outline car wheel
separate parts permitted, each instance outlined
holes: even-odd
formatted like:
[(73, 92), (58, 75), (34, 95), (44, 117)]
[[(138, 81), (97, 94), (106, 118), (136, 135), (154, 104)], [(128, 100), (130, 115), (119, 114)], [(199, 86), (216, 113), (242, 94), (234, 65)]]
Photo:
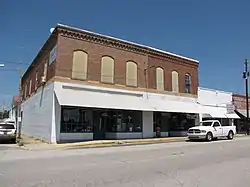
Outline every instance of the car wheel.
[(234, 136), (234, 135), (232, 131), (231, 130), (228, 134), (227, 138), (230, 140), (232, 140)]
[(210, 132), (208, 132), (206, 136), (206, 140), (208, 141), (212, 141), (213, 137), (212, 133)]

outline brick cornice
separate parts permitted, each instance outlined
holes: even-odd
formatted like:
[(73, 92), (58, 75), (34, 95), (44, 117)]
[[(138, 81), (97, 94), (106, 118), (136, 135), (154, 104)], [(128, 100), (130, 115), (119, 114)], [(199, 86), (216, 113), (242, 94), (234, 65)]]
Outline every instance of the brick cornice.
[(111, 47), (117, 48), (118, 49), (130, 51), (134, 53), (138, 53), (140, 54), (147, 55), (165, 60), (168, 60), (175, 63), (186, 65), (191, 65), (197, 67), (198, 63), (193, 61), (176, 56), (162, 52), (152, 49), (134, 44), (116, 40), (108, 37), (102, 36), (92, 33), (76, 30), (67, 28), (59, 27), (57, 29), (60, 35), (64, 37), (72, 38), (73, 39), (96, 43)]

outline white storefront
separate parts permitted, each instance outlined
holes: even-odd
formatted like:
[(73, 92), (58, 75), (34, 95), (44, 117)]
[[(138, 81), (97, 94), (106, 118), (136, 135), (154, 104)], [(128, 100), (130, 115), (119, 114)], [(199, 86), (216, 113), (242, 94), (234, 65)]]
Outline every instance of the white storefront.
[(203, 106), (205, 111), (207, 111), (208, 112), (204, 114), (200, 113), (199, 118), (200, 116), (200, 120), (209, 119), (218, 119), (222, 121), (226, 121), (225, 123), (229, 122), (227, 123), (233, 124), (233, 119), (239, 119), (239, 115), (235, 114), (233, 105), (232, 100), (232, 93), (230, 92), (226, 92), (222, 91), (199, 87), (198, 90), (198, 103)]
[[(63, 107), (79, 108), (80, 107), (87, 109), (107, 110), (120, 110), (137, 111), (141, 112), (141, 127), (136, 127), (139, 129), (129, 131), (124, 132), (109, 130), (104, 132), (106, 139), (146, 138), (150, 138), (155, 136), (154, 123), (154, 112), (165, 112), (164, 117), (176, 113), (187, 114), (191, 116), (195, 123), (199, 123), (199, 113), (208, 113), (201, 105), (197, 104), (197, 98), (175, 96), (164, 94), (159, 94), (143, 92), (128, 91), (119, 89), (115, 89), (86, 85), (56, 82), (50, 84), (22, 103), (23, 118), (22, 121), (22, 132), (28, 135), (38, 137), (53, 143), (65, 141), (72, 141), (91, 140), (95, 139), (95, 134), (93, 129), (87, 127), (83, 131), (76, 130), (69, 133), (66, 129), (62, 130), (62, 115), (69, 115), (62, 112)], [(172, 136), (185, 135), (185, 129), (176, 131), (177, 130), (171, 128), (161, 132), (161, 136)], [(91, 117), (94, 122), (92, 123), (97, 123), (99, 121), (91, 113)], [(106, 113), (100, 114), (105, 117)]]

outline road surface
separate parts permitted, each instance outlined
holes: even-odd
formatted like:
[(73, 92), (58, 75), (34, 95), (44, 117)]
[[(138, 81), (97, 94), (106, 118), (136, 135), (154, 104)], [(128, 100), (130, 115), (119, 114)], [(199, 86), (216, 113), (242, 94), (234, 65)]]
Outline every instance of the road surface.
[(210, 186), (219, 187), (250, 187), (250, 138), (239, 138), (232, 141), (227, 140), (211, 142), (179, 142), (162, 144), (104, 148), (64, 150), (36, 151), (28, 151), (17, 149), (0, 149), (0, 186), (10, 187), (79, 187), (149, 187), (212, 187)]

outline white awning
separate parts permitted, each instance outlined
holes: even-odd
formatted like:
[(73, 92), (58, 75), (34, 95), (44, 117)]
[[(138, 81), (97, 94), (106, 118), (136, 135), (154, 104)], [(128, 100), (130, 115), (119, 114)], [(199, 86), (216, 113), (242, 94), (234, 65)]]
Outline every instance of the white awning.
[(240, 117), (235, 113), (231, 113), (233, 114), (226, 114), (227, 117), (231, 119), (240, 119)]
[(204, 118), (208, 117), (215, 118), (227, 118), (227, 116), (225, 114), (227, 113), (227, 109), (222, 107), (210, 106), (203, 106), (206, 111), (206, 112), (203, 116)]
[(80, 88), (81, 89), (71, 88), (68, 86), (63, 87), (63, 88), (55, 90), (56, 95), (60, 105), (69, 106), (89, 107), (98, 108), (122, 109), (129, 110), (131, 110), (152, 111), (152, 107), (151, 109), (145, 102), (142, 94), (124, 93), (119, 93), (107, 91), (103, 91), (99, 90)]
[(167, 100), (149, 99), (148, 101), (149, 105), (153, 108), (153, 111), (168, 112), (185, 113), (191, 113), (195, 114), (201, 113), (205, 113), (202, 106), (197, 103), (193, 102), (194, 103), (189, 102), (177, 101)]
[[(247, 114), (246, 110), (242, 109), (237, 109), (236, 111), (245, 117), (247, 117)], [(249, 117), (250, 115), (250, 110), (249, 112)]]
[(69, 106), (89, 107), (98, 108), (123, 109), (128, 110), (151, 111), (167, 112), (186, 113), (207, 113), (200, 104), (195, 103), (195, 101), (191, 102), (177, 101), (167, 99), (163, 99), (147, 98), (143, 97), (143, 93), (135, 93), (119, 91), (104, 90), (72, 86), (62, 85), (55, 88), (55, 94), (57, 98), (60, 105)]
[(208, 117), (217, 118), (224, 118), (237, 119), (241, 118), (236, 114), (234, 113), (230, 114), (227, 114), (227, 108), (222, 107), (210, 106), (204, 106), (204, 108), (207, 112), (208, 113), (204, 114), (203, 115), (204, 118)]

